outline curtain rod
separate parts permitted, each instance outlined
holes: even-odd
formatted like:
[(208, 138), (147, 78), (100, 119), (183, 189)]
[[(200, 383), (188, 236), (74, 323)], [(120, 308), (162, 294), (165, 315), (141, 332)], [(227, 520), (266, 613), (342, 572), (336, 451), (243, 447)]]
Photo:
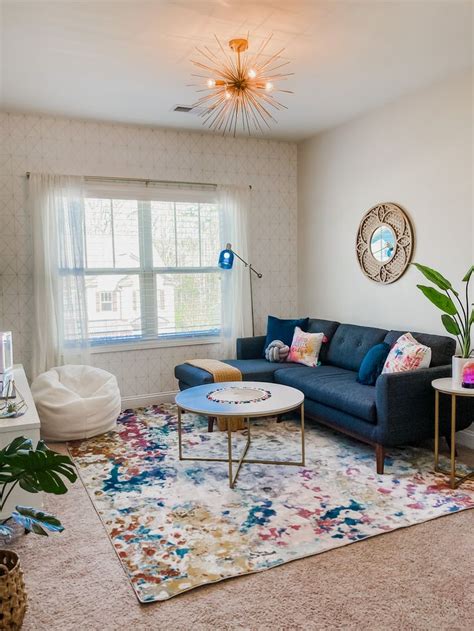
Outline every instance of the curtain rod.
[[(212, 183), (182, 181), (160, 180), (145, 178), (134, 178), (112, 177), (90, 176), (84, 176), (84, 180), (89, 181), (124, 182), (129, 182), (144, 183), (145, 185), (152, 184), (171, 184), (178, 185), (201, 186), (216, 188), (218, 184)], [(31, 172), (27, 171), (26, 174), (27, 179), (29, 179)], [(249, 189), (252, 190), (252, 185), (249, 185)]]

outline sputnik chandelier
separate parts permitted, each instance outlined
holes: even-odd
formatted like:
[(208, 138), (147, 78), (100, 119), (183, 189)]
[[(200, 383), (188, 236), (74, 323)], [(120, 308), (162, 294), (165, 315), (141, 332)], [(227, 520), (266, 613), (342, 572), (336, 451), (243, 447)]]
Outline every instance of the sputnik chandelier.
[(192, 60), (193, 64), (200, 69), (201, 73), (192, 75), (203, 80), (198, 91), (206, 93), (192, 106), (199, 111), (204, 123), (214, 130), (225, 134), (230, 132), (235, 136), (238, 128), (250, 134), (252, 130), (263, 131), (265, 127), (270, 127), (269, 122), (277, 122), (271, 111), (287, 108), (275, 98), (275, 92), (291, 93), (291, 91), (275, 87), (277, 83), (294, 73), (283, 74), (279, 71), (290, 62), (282, 60), (281, 54), (284, 48), (269, 56), (264, 52), (271, 39), (271, 34), (253, 55), (248, 53), (248, 39), (233, 39), (229, 41), (230, 54), (226, 51), (219, 39), (215, 36), (219, 48), (216, 54), (207, 47), (196, 49), (202, 60)]

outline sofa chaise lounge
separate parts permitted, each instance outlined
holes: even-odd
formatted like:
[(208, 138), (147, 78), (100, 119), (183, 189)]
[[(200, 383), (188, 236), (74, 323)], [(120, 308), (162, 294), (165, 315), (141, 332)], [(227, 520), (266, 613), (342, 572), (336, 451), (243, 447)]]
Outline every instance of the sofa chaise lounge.
[[(321, 348), (320, 366), (313, 368), (294, 363), (272, 363), (264, 359), (265, 336), (237, 339), (237, 359), (223, 361), (241, 370), (243, 380), (274, 382), (297, 388), (305, 394), (305, 416), (371, 445), (375, 448), (377, 473), (384, 473), (385, 447), (415, 443), (434, 436), (434, 397), (431, 380), (451, 376), (451, 358), (455, 351), (455, 341), (449, 337), (413, 332), (414, 338), (432, 349), (431, 367), (414, 371), (379, 375), (375, 386), (363, 385), (357, 382), (358, 369), (367, 351), (376, 344), (383, 342), (393, 345), (400, 335), (406, 332), (354, 325), (319, 319), (309, 319), (308, 332), (323, 332), (328, 340)], [(212, 382), (212, 377), (208, 372), (188, 364), (180, 364), (174, 369), (180, 390)], [(474, 419), (474, 405), (466, 398), (458, 399), (457, 430), (466, 429)], [(441, 433), (448, 437), (449, 433), (448, 422), (449, 414), (446, 397), (442, 397), (440, 409)]]

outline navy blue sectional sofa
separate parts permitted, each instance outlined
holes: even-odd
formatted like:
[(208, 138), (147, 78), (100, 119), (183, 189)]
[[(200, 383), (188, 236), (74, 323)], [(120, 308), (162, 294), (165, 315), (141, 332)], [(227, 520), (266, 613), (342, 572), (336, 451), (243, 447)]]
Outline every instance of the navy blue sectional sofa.
[[(263, 358), (265, 336), (238, 339), (237, 344), (237, 359), (223, 361), (240, 369), (244, 380), (275, 382), (297, 388), (305, 394), (305, 416), (374, 446), (378, 473), (383, 473), (385, 452), (386, 447), (415, 443), (434, 435), (434, 396), (431, 380), (451, 375), (451, 358), (455, 351), (455, 341), (449, 337), (413, 332), (414, 338), (432, 349), (432, 360), (429, 368), (409, 372), (379, 375), (375, 386), (362, 385), (356, 380), (362, 359), (371, 347), (381, 342), (392, 344), (406, 331), (389, 331), (384, 329), (346, 324), (320, 319), (309, 319), (308, 332), (324, 332), (328, 341), (323, 345), (320, 355), (321, 366), (313, 368), (291, 363), (271, 363)], [(180, 364), (174, 370), (181, 389), (212, 382), (212, 376), (205, 371), (187, 364)], [(474, 405), (466, 398), (458, 398), (457, 430), (466, 429), (474, 419)], [(441, 432), (448, 436), (448, 412), (446, 397), (441, 397)]]

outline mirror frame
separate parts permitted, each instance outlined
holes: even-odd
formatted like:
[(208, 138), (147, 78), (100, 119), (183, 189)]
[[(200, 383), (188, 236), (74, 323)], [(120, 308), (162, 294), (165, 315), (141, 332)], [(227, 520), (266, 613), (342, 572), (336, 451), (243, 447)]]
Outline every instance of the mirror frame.
[[(405, 211), (398, 205), (391, 202), (376, 204), (365, 213), (359, 225), (356, 241), (356, 255), (362, 271), (367, 277), (375, 282), (386, 284), (392, 283), (399, 279), (406, 270), (411, 260), (414, 248), (414, 232), (409, 218)], [(395, 239), (395, 245), (392, 257), (384, 262), (378, 261), (371, 252), (371, 240), (375, 231), (384, 225), (392, 229)]]

